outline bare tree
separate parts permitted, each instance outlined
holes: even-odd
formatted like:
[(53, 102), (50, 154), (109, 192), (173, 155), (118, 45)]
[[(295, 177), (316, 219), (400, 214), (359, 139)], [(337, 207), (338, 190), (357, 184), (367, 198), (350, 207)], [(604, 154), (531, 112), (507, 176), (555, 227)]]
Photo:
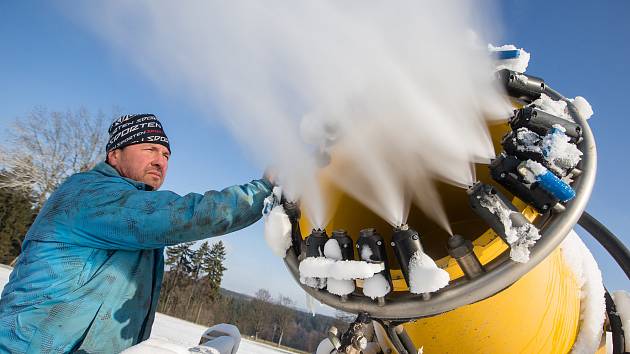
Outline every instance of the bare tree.
[(288, 330), (289, 326), (293, 321), (295, 316), (295, 311), (292, 309), (295, 305), (294, 301), (290, 298), (280, 294), (278, 300), (278, 307), (276, 315), (276, 323), (280, 331), (280, 335), (278, 341), (278, 346), (281, 345), (284, 334)]
[(267, 289), (259, 289), (255, 294), (255, 298), (252, 302), (252, 307), (251, 320), (253, 323), (253, 327), (255, 335), (255, 339), (258, 340), (259, 333), (263, 330), (267, 322), (269, 322), (269, 314), (271, 307), (272, 297), (270, 293)]
[(98, 162), (104, 160), (104, 148), (107, 141), (107, 127), (110, 120), (101, 112), (93, 116), (84, 108), (67, 112), (50, 111), (42, 107), (37, 107), (25, 117), (16, 119), (9, 132), (9, 138), (7, 143), (0, 147), (0, 167), (6, 170), (9, 177), (0, 183), (0, 188), (8, 188), (32, 191), (36, 206), (40, 206), (65, 178), (74, 173), (85, 171), (91, 168)]

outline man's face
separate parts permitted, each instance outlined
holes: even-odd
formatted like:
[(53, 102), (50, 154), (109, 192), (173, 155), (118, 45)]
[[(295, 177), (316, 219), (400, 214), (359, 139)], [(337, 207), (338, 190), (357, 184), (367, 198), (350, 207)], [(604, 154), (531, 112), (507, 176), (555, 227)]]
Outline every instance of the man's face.
[(149, 185), (156, 190), (162, 185), (166, 174), (170, 154), (168, 149), (162, 145), (150, 143), (140, 143), (113, 150), (108, 153), (108, 163), (117, 170), (120, 175)]

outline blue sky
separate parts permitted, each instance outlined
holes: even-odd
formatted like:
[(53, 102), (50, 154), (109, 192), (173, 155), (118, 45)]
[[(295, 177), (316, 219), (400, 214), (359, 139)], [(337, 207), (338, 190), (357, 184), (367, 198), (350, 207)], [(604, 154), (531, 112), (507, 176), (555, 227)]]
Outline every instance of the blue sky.
[[(82, 106), (92, 111), (102, 110), (108, 113), (114, 106), (124, 113), (155, 113), (160, 117), (172, 142), (173, 156), (164, 188), (182, 194), (220, 188), (259, 177), (262, 172), (219, 122), (207, 118), (207, 109), (202, 112), (185, 97), (170, 94), (166, 87), (157, 87), (132, 65), (128, 56), (147, 55), (151, 53), (117, 52), (59, 7), (50, 2), (0, 2), (0, 126), (4, 132), (12, 120), (26, 114), (39, 104), (54, 110), (75, 109)], [(630, 146), (625, 129), (628, 114), (625, 106), (628, 94), (630, 45), (627, 37), (630, 32), (630, 1), (593, 2), (537, 1), (504, 1), (496, 15), (496, 20), (502, 30), (502, 43), (512, 43), (527, 50), (532, 56), (527, 72), (544, 78), (553, 87), (568, 97), (583, 96), (592, 104), (595, 116), (589, 121), (598, 145), (598, 173), (594, 192), (587, 209), (627, 243), (630, 214), (626, 209), (630, 196), (626, 181), (630, 172), (626, 152)], [(228, 246), (228, 268), (223, 284), (226, 288), (251, 294), (261, 287), (271, 289), (272, 293), (289, 295), (303, 305), (304, 297), (281, 261), (271, 254), (262, 237), (262, 224), (221, 238)], [(608, 289), (630, 289), (630, 283), (602, 248), (587, 235), (583, 238), (600, 264)]]

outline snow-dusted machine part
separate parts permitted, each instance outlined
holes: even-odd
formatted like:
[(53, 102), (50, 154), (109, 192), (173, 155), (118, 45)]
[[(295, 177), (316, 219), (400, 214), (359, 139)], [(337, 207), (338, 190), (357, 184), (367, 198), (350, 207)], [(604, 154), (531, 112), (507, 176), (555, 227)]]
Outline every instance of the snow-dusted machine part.
[[(367, 296), (354, 292), (342, 300), (337, 296), (326, 291), (301, 284), (302, 288), (320, 302), (344, 311), (354, 313), (367, 312), (373, 318), (401, 323), (406, 321), (441, 314), (489, 298), (505, 289), (529, 272), (552, 253), (578, 221), (584, 211), (593, 187), (596, 169), (596, 150), (594, 138), (586, 120), (578, 111), (572, 102), (550, 87), (542, 79), (505, 69), (498, 72), (498, 76), (517, 106), (526, 105), (531, 108), (518, 110), (511, 120), (514, 129), (527, 128), (539, 135), (546, 135), (541, 128), (551, 125), (560, 125), (582, 155), (579, 163), (566, 169), (572, 172), (565, 180), (575, 192), (575, 197), (565, 203), (533, 181), (524, 182), (522, 176), (501, 182), (507, 176), (513, 177), (522, 161), (512, 155), (502, 154), (493, 162), (492, 177), (516, 196), (535, 207), (542, 215), (525, 218), (508, 200), (505, 205), (510, 211), (510, 222), (521, 228), (526, 227), (527, 239), (504, 231), (502, 236), (512, 246), (521, 248), (516, 258), (513, 252), (504, 252), (490, 261), (482, 265), (471, 250), (467, 252), (465, 243), (453, 241), (451, 247), (454, 257), (466, 275), (453, 280), (446, 286), (429, 294), (415, 294), (408, 291), (391, 291), (378, 302)], [(543, 98), (566, 102), (569, 118), (574, 122), (560, 121), (533, 106)], [(294, 245), (287, 253), (284, 262), (299, 283), (300, 246)], [(362, 248), (376, 231), (358, 237), (357, 252), (361, 258)], [(486, 220), (495, 231), (501, 229), (500, 215), (496, 214)], [(390, 253), (397, 254), (401, 262), (405, 263), (407, 253), (391, 249)], [(372, 248), (384, 258), (388, 253), (371, 244), (365, 251)], [(391, 286), (391, 275), (388, 268), (384, 274)], [(401, 266), (407, 283), (409, 283), (408, 275)]]

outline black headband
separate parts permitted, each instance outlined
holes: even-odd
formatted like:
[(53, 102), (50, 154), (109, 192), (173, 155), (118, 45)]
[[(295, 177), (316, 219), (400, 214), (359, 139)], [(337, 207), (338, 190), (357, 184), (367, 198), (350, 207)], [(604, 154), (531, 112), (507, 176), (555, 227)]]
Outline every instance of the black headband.
[(169, 140), (165, 134), (161, 124), (155, 115), (151, 114), (137, 114), (133, 115), (124, 115), (114, 121), (111, 125), (108, 131), (110, 136), (106, 148), (106, 152), (127, 146), (140, 143), (150, 143), (163, 145), (170, 151)]

